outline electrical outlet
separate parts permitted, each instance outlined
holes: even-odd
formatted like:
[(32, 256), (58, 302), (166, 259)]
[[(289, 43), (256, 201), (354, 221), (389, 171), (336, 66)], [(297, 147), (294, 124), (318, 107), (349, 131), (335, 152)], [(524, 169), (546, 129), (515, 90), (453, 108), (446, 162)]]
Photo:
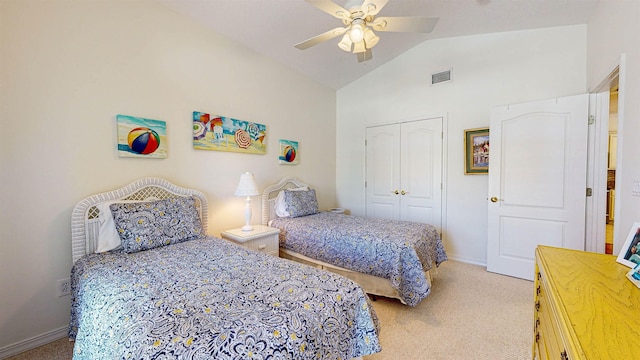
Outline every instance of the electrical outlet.
[(60, 297), (70, 295), (71, 288), (70, 290), (70, 280), (71, 279), (67, 278), (65, 279), (61, 279), (57, 281), (57, 296)]
[(640, 180), (636, 179), (633, 179), (632, 182), (632, 195), (635, 196), (640, 196)]

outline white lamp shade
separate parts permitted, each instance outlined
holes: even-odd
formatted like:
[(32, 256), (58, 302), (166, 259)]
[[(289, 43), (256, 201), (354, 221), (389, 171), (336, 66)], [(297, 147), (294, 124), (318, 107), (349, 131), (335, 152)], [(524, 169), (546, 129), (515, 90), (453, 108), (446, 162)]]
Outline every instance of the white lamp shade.
[(248, 172), (241, 174), (240, 180), (237, 188), (234, 194), (235, 196), (246, 197), (255, 196), (260, 194), (255, 183), (254, 179), (253, 174)]
[(362, 53), (366, 52), (366, 49), (365, 44), (362, 40), (361, 42), (357, 43), (354, 44), (353, 53)]
[(380, 38), (369, 28), (367, 27), (364, 32), (364, 39), (366, 46), (367, 50), (372, 48), (378, 43)]
[(349, 36), (349, 34), (345, 34), (342, 39), (339, 43), (338, 45), (342, 50), (347, 52), (351, 52), (352, 48), (352, 44), (353, 44)]

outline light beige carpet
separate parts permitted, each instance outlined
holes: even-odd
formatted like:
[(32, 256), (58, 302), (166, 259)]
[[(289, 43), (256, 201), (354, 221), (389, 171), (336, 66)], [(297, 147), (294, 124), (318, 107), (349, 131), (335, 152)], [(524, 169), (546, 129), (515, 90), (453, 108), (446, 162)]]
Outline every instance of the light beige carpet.
[[(440, 266), (434, 280), (431, 295), (414, 308), (403, 305), (397, 300), (378, 298), (373, 304), (381, 323), (381, 341), (383, 349), (380, 353), (365, 357), (365, 360), (418, 359), (423, 360), (472, 359), (485, 360), (518, 360), (531, 359), (533, 303), (533, 282), (490, 273), (483, 267), (448, 260)], [(65, 338), (10, 358), (10, 360), (67, 360), (72, 358), (72, 344)]]
[(432, 360), (463, 359), (519, 360), (530, 359), (532, 354), (533, 310), (533, 282), (487, 272), (484, 267), (451, 261), (447, 261), (439, 267), (432, 286), (432, 293), (415, 308), (407, 307), (394, 300), (381, 298), (374, 302), (374, 307), (380, 319), (382, 351), (365, 359), (411, 359)]

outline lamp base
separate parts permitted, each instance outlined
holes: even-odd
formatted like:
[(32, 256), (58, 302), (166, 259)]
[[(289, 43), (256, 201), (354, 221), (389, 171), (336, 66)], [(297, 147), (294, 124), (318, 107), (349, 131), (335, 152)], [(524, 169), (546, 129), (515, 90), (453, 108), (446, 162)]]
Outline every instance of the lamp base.
[(240, 229), (243, 231), (252, 231), (253, 229), (252, 225), (250, 224), (252, 212), (251, 207), (251, 199), (248, 195), (245, 200), (245, 209), (244, 213), (245, 217), (245, 225)]

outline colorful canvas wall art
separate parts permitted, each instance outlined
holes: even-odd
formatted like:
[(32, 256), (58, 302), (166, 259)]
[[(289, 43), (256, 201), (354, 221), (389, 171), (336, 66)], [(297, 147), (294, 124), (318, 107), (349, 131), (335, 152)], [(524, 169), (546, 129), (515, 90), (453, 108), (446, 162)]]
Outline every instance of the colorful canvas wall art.
[(167, 158), (167, 152), (166, 121), (142, 118), (124, 115), (116, 115), (117, 129), (117, 144), (118, 156), (123, 157), (154, 158)]
[(279, 164), (287, 164), (291, 165), (298, 164), (299, 160), (298, 142), (289, 140), (279, 140), (280, 149), (279, 156)]
[(217, 115), (193, 111), (193, 145), (195, 149), (249, 153), (256, 154), (266, 154), (266, 126), (261, 124)]

